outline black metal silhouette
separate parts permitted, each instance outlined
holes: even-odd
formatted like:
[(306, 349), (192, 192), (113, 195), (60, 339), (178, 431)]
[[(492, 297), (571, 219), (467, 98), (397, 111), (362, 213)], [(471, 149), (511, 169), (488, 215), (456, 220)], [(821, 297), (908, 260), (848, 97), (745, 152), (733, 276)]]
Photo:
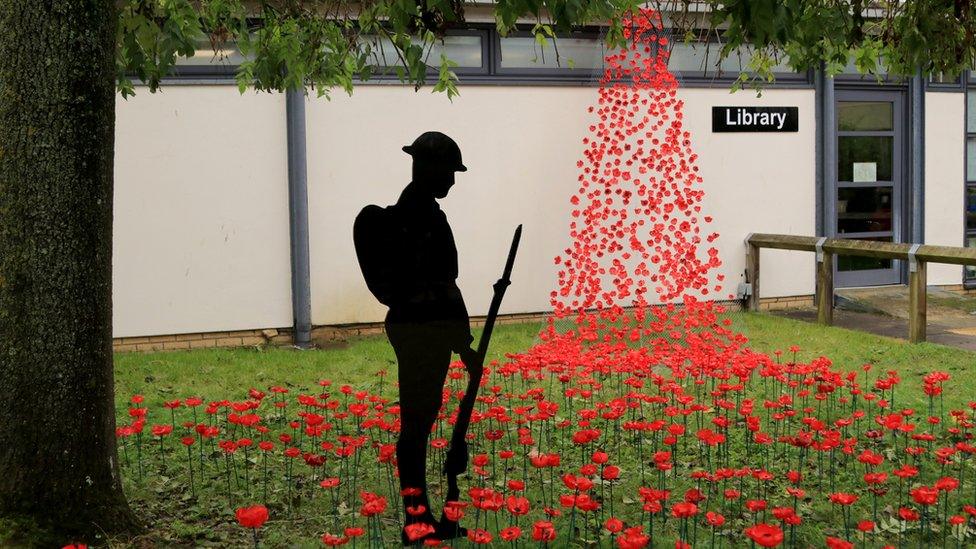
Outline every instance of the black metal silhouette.
[(493, 286), (494, 292), (476, 354), (472, 359), (477, 361), (475, 368), (469, 367), (470, 377), (455, 423), (450, 446), (444, 466), (444, 471), (448, 478), (447, 501), (457, 501), (461, 494), (457, 482), (457, 476), (466, 470), (469, 457), (466, 436), (483, 370), (483, 366), (496, 318), (505, 292), (510, 283), (510, 277), (520, 240), (522, 229), (521, 223), (515, 231), (502, 276)]
[[(470, 346), (473, 340), (467, 311), (456, 281), (458, 275), (457, 252), (451, 229), (436, 200), (445, 197), (455, 182), (455, 171), (466, 171), (457, 144), (441, 132), (427, 132), (402, 149), (413, 157), (412, 180), (402, 192), (396, 204), (383, 208), (373, 205), (364, 207), (355, 220), (353, 235), (358, 260), (368, 287), (375, 297), (389, 308), (385, 321), (386, 333), (397, 357), (401, 430), (395, 447), (405, 512), (405, 526), (419, 521), (434, 525), (437, 531), (430, 535), (442, 540), (465, 535), (466, 530), (444, 517), (436, 522), (430, 510), (426, 478), (427, 441), (442, 402), (442, 392), (452, 352), (458, 353), (470, 371), (481, 366)], [(415, 515), (406, 511), (410, 508), (420, 512), (420, 505), (424, 510)], [(403, 532), (404, 544), (409, 542)]]

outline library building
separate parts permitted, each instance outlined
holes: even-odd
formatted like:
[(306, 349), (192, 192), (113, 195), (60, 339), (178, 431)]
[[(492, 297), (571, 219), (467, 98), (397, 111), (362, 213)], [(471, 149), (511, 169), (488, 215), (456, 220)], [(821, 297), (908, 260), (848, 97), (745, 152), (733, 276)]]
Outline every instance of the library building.
[[(552, 259), (568, 246), (571, 203), (583, 148), (607, 54), (599, 28), (557, 38), (558, 53), (537, 43), (528, 29), (500, 36), (488, 11), (480, 18), (472, 12), (464, 28), (452, 30), (429, 56), (436, 60), (442, 50), (457, 64), (459, 96), (452, 98), (381, 75), (357, 84), (351, 96), (339, 88), (328, 94), (239, 92), (233, 75), (242, 57), (231, 48), (216, 54), (207, 42), (193, 58), (183, 59), (156, 94), (137, 84), (135, 97), (117, 99), (113, 320), (116, 350), (143, 350), (297, 342), (379, 330), (386, 310), (370, 295), (357, 264), (352, 237), (353, 220), (363, 206), (393, 204), (411, 177), (410, 157), (400, 149), (426, 130), (442, 131), (459, 143), (467, 169), (440, 205), (452, 226), (459, 253), (459, 284), (472, 317), (484, 315), (514, 226), (524, 224), (519, 260), (501, 312), (514, 318), (531, 318), (548, 312), (559, 269)], [(793, 72), (784, 62), (762, 89), (729, 90), (748, 60), (748, 49), (718, 62), (719, 44), (674, 42), (670, 60), (706, 193), (701, 208), (711, 219), (727, 289), (745, 281), (746, 239), (751, 232), (954, 246), (976, 245), (976, 72), (938, 77), (861, 76), (853, 69), (831, 77), (821, 71)], [(817, 267), (814, 253), (764, 249), (762, 261), (762, 306), (813, 303)], [(834, 259), (834, 288), (907, 284), (908, 261), (839, 256)], [(927, 285), (963, 291), (976, 284), (974, 268), (928, 264)]]

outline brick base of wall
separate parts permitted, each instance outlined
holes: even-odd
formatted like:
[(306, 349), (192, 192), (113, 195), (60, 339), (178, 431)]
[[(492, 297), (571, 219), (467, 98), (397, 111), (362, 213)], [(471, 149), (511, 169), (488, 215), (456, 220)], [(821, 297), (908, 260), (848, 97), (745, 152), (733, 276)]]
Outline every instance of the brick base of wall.
[[(236, 348), (252, 346), (288, 346), (294, 343), (292, 328), (287, 327), (261, 329), (138, 337), (116, 338), (113, 343), (114, 350), (119, 352), (134, 351), (160, 351), (211, 348)], [(344, 344), (348, 338), (384, 334), (383, 322), (314, 327), (312, 334), (313, 343), (321, 347)], [(792, 296), (760, 298), (760, 311), (768, 311), (815, 306), (813, 295)], [(548, 317), (548, 313), (526, 313), (499, 316), (497, 324), (510, 324), (536, 322), (541, 325)], [(961, 284), (941, 287), (940, 288), (976, 296), (976, 290), (965, 290)], [(722, 302), (728, 311), (743, 310), (739, 301)], [(485, 317), (471, 317), (471, 325), (476, 328), (484, 325)]]
[(760, 311), (765, 311), (778, 310), (802, 307), (815, 307), (814, 296), (812, 295), (790, 296), (776, 297), (766, 298), (760, 297), (759, 307)]
[[(288, 346), (294, 343), (293, 328), (275, 328), (184, 334), (114, 338), (113, 343), (113, 350), (117, 352), (142, 351), (160, 351), (214, 348), (237, 348), (253, 346)], [(383, 322), (314, 327), (312, 331), (313, 344), (324, 347), (344, 344), (349, 337), (376, 335), (384, 334)], [(533, 322), (542, 323), (549, 315), (542, 313), (526, 313), (499, 316), (496, 323), (500, 325)], [(472, 317), (470, 322), (473, 328), (483, 326), (485, 322), (485, 317)]]

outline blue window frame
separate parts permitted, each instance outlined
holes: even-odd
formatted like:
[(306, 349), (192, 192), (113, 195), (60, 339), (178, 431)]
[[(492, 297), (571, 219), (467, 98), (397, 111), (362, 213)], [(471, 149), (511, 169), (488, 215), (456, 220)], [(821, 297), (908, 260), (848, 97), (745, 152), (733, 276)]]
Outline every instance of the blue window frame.
[[(597, 86), (603, 75), (606, 51), (604, 37), (605, 27), (585, 27), (559, 36), (543, 45), (536, 42), (529, 26), (520, 26), (503, 38), (491, 24), (472, 23), (463, 28), (450, 30), (444, 40), (432, 48), (429, 57), (428, 80), (436, 78), (441, 50), (460, 65), (452, 69), (463, 84), (488, 85), (570, 85)], [(676, 39), (672, 44), (671, 69), (684, 87), (728, 87), (748, 64), (749, 51), (719, 61), (719, 43), (686, 43)], [(180, 59), (168, 80), (175, 83), (232, 82), (242, 55), (230, 43), (215, 56), (210, 43), (201, 43), (195, 57)], [(373, 36), (363, 38), (374, 41), (377, 61), (375, 71), (370, 80), (361, 84), (390, 84), (399, 82), (394, 66), (400, 61), (386, 39)], [(775, 82), (765, 84), (770, 87), (812, 87), (812, 72), (797, 73), (781, 62), (774, 72)]]

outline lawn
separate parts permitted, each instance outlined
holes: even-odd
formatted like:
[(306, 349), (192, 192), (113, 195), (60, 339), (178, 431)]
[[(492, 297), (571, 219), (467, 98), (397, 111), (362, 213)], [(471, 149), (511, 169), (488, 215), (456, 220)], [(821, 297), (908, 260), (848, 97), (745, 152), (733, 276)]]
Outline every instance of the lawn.
[[(383, 335), (352, 340), (346, 348), (308, 351), (278, 348), (116, 354), (116, 384), (120, 426), (133, 420), (126, 411), (131, 407), (149, 410), (144, 434), (124, 438), (122, 455), (125, 487), (131, 503), (150, 529), (147, 534), (128, 542), (137, 546), (171, 545), (224, 546), (250, 543), (252, 534), (236, 524), (233, 509), (253, 503), (266, 503), (272, 517), (259, 532), (263, 546), (321, 547), (324, 532), (341, 535), (346, 525), (368, 529), (357, 543), (398, 544), (400, 512), (392, 495), (385, 512), (370, 521), (360, 516), (358, 492), (365, 490), (389, 496), (395, 485), (390, 464), (377, 461), (378, 449), (362, 445), (348, 457), (329, 457), (323, 465), (307, 467), (305, 461), (281, 455), (281, 449), (290, 444), (315, 452), (317, 443), (340, 440), (348, 447), (358, 445), (337, 435), (369, 433), (375, 443), (390, 445), (395, 437), (387, 430), (366, 426), (350, 415), (318, 410), (333, 426), (331, 433), (301, 433), (304, 426), (288, 422), (304, 418), (294, 397), (329, 392), (331, 401), (345, 410), (361, 390), (362, 401), (376, 405), (375, 395), (395, 401), (395, 363), (392, 351)], [(674, 506), (652, 519), (653, 507), (641, 509), (637, 486), (667, 486), (676, 501), (691, 488), (705, 490), (701, 480), (686, 479), (691, 472), (712, 466), (767, 468), (777, 474), (774, 481), (737, 481), (744, 497), (769, 499), (769, 508), (791, 504), (780, 492), (786, 486), (784, 462), (790, 464), (794, 454), (790, 448), (756, 446), (730, 433), (728, 442), (715, 448), (682, 442), (666, 448), (657, 433), (635, 434), (594, 418), (605, 430), (597, 443), (572, 443), (566, 429), (585, 407), (607, 410), (597, 399), (559, 393), (551, 375), (536, 385), (561, 408), (532, 428), (536, 446), (563, 455), (561, 466), (528, 468), (526, 456), (507, 463), (492, 457), (513, 438), (512, 429), (494, 417), (471, 429), (482, 435), (496, 432), (500, 442), (473, 441), (472, 455), (485, 451), (487, 464), (462, 481), (462, 500), (468, 485), (480, 485), (510, 495), (507, 480), (525, 477), (532, 512), (521, 518), (522, 542), (532, 546), (533, 523), (547, 518), (541, 508), (562, 509), (563, 515), (551, 520), (560, 537), (552, 546), (564, 546), (572, 531), (573, 544), (611, 546), (611, 537), (602, 526), (611, 513), (627, 524), (653, 528), (654, 546), (680, 538), (703, 546), (735, 546), (745, 543), (743, 528), (759, 521), (775, 522), (765, 509), (747, 512), (716, 495), (701, 501), (702, 513), (690, 519), (673, 517)], [(922, 390), (924, 374), (937, 370), (950, 373), (952, 380), (946, 383), (944, 411), (964, 406), (972, 396), (974, 354), (933, 344), (918, 345), (838, 328), (826, 328), (764, 314), (735, 313), (733, 327), (749, 337), (752, 350), (771, 354), (781, 350), (783, 362), (794, 359), (789, 347), (797, 345), (796, 362), (808, 363), (820, 356), (829, 357), (837, 371), (862, 373), (862, 364), (873, 364), (871, 382), (888, 369), (899, 373), (896, 408), (911, 407), (923, 414), (929, 402)], [(859, 486), (862, 465), (852, 460), (848, 472), (833, 464), (843, 456), (835, 452), (806, 455), (800, 468), (822, 475), (803, 486), (819, 498), (801, 497), (791, 502), (805, 520), (787, 539), (797, 546), (822, 545), (825, 534), (854, 540), (853, 523), (872, 516), (869, 493)], [(204, 417), (204, 406), (188, 411), (184, 399), (195, 395), (208, 402), (244, 403), (251, 388), (265, 393), (259, 413), (276, 450), (262, 453), (256, 446), (216, 447), (215, 440), (262, 437), (241, 424), (225, 420), (227, 409)], [(605, 448), (620, 471), (621, 481), (600, 481), (589, 491), (602, 505), (597, 512), (557, 502), (565, 493), (563, 476), (589, 461), (591, 452)], [(489, 357), (505, 361), (505, 353), (521, 352), (536, 343), (539, 324), (498, 326)], [(468, 508), (462, 524), (484, 528), (503, 546), (497, 535), (513, 518), (504, 512)], [(873, 540), (898, 541), (898, 530), (920, 524), (893, 518), (897, 502), (883, 502)], [(533, 400), (524, 396), (533, 383), (501, 380), (495, 395), (523, 395), (494, 403), (513, 409)], [(191, 447), (182, 447), (178, 437), (194, 432), (179, 425), (189, 420), (221, 426), (222, 434), (210, 440), (197, 435)], [(846, 486), (862, 498), (849, 512), (818, 497)], [(444, 452), (432, 449), (432, 501), (439, 516), (440, 482), (433, 472)], [(705, 509), (724, 512), (728, 520), (724, 526), (709, 527), (702, 518)], [(607, 377), (604, 402), (624, 397), (626, 389)], [(170, 424), (177, 429), (173, 434), (153, 438), (148, 426)], [(693, 434), (715, 410), (694, 414), (688, 431)], [(671, 449), (673, 466), (652, 468), (661, 458), (655, 452)], [(320, 480), (340, 477), (341, 488), (320, 488)], [(941, 472), (932, 467), (917, 479), (933, 482)], [(440, 421), (434, 437), (449, 438), (449, 427)], [(180, 398), (185, 404), (171, 412), (162, 405)], [(943, 531), (936, 528), (928, 536), (941, 544)], [(286, 445), (276, 438), (284, 432), (294, 436)], [(762, 396), (755, 385), (744, 396)], [(131, 396), (140, 394), (145, 401), (133, 405)], [(287, 389), (287, 393), (271, 393), (271, 386)], [(346, 383), (352, 388), (347, 395), (338, 389)], [(331, 380), (331, 387), (319, 386), (319, 380)], [(969, 523), (952, 533), (962, 536)], [(875, 423), (868, 418), (860, 422), (869, 428)], [(606, 509), (612, 500), (618, 509)]]

